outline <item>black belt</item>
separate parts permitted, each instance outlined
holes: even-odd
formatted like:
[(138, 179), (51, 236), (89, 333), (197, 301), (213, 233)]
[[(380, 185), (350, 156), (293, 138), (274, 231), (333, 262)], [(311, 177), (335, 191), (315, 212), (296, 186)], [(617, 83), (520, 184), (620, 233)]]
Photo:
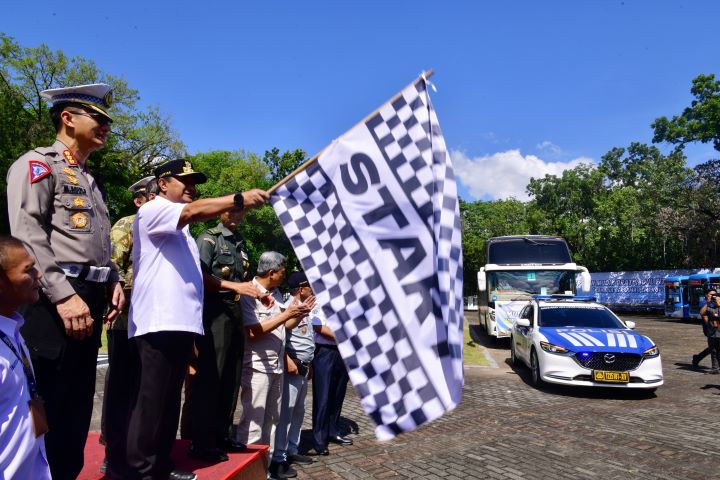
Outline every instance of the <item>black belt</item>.
[(318, 343), (317, 345), (316, 343), (316, 348), (321, 348), (319, 347), (327, 348), (335, 350), (339, 350), (338, 349), (337, 345), (324, 344)]

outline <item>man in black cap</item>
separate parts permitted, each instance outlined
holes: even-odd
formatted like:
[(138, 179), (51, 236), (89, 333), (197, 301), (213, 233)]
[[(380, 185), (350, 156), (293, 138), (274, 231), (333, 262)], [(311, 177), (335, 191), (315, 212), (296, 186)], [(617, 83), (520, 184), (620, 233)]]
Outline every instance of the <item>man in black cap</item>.
[[(139, 208), (133, 228), (133, 252), (134, 280), (128, 327), (131, 347), (137, 351), (140, 368), (139, 384), (128, 427), (127, 452), (128, 464), (132, 478), (191, 480), (197, 478), (195, 474), (173, 470), (170, 455), (178, 425), (182, 385), (195, 338), (203, 333), (202, 309), (203, 297), (203, 279), (197, 246), (189, 231), (189, 223), (208, 220), (228, 211), (260, 207), (269, 198), (266, 192), (256, 189), (247, 192), (193, 201), (196, 194), (195, 184), (206, 182), (205, 174), (194, 171), (188, 160), (171, 160), (157, 167), (155, 173), (159, 188), (158, 197)], [(260, 298), (260, 292), (250, 283), (237, 292), (255, 298)]]
[[(315, 347), (313, 327), (309, 316), (304, 316), (294, 328), (286, 329), (285, 350), (285, 369), (279, 419), (275, 432), (274, 447), (269, 468), (269, 479), (293, 478), (297, 474), (290, 464), (307, 465), (314, 463), (311, 458), (299, 453), (300, 435), (305, 413), (305, 404), (309, 380), (312, 375), (312, 363)], [(296, 302), (303, 302), (314, 295), (304, 272), (293, 272), (288, 278), (288, 286)]]
[[(112, 259), (118, 267), (123, 285), (123, 291), (127, 300), (126, 306), (116, 320), (109, 323), (107, 330), (108, 366), (106, 371), (101, 423), (101, 443), (105, 444), (106, 458), (101, 468), (102, 473), (108, 472), (110, 476), (121, 478), (126, 462), (126, 444), (128, 419), (132, 405), (132, 389), (137, 373), (134, 358), (129, 351), (127, 313), (132, 286), (132, 253), (133, 225), (136, 214), (121, 218), (111, 228)], [(154, 176), (148, 176), (132, 184), (128, 189), (133, 195), (133, 203), (138, 209), (145, 203), (155, 198), (158, 187)]]
[(110, 219), (101, 191), (86, 165), (87, 156), (104, 147), (112, 120), (107, 111), (113, 101), (110, 85), (94, 84), (42, 91), (40, 96), (54, 103), (49, 114), (56, 130), (56, 141), (52, 146), (33, 149), (14, 162), (7, 174), (7, 187), (9, 222), (12, 235), (25, 242), (42, 276), (42, 293), (39, 302), (26, 308), (22, 334), (29, 348), (40, 394), (45, 400), (49, 430), (45, 438), (48, 458), (53, 478), (60, 480), (76, 478), (83, 468), (84, 448), (91, 420), (95, 387), (97, 357), (104, 313), (112, 320), (123, 307), (124, 299), (117, 269), (111, 260)]

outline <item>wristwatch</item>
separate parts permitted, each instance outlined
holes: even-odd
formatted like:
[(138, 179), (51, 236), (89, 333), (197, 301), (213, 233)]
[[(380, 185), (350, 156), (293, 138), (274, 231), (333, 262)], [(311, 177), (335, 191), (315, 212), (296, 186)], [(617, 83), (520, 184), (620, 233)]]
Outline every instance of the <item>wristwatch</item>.
[(236, 208), (242, 210), (244, 207), (244, 201), (242, 193), (235, 193), (234, 198), (233, 200)]

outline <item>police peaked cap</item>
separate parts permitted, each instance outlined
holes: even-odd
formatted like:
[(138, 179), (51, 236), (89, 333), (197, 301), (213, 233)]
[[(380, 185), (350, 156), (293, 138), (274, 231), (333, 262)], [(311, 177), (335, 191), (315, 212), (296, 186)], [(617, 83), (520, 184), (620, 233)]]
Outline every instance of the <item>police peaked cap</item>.
[(147, 176), (136, 182), (127, 189), (134, 194), (145, 194), (147, 190), (148, 183), (156, 178), (153, 176)]
[(101, 114), (111, 121), (113, 120), (107, 112), (113, 102), (112, 88), (109, 85), (102, 83), (93, 84), (70, 87), (50, 89), (40, 92), (41, 97), (51, 102), (54, 106), (69, 103), (74, 103), (81, 104)]

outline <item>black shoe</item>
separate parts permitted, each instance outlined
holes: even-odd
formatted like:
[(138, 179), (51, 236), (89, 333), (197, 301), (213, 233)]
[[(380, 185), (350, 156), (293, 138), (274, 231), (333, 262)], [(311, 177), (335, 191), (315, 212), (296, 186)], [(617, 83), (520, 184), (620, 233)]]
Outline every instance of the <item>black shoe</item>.
[(293, 455), (289, 455), (288, 457), (288, 461), (290, 464), (305, 465), (309, 465), (313, 463), (315, 463), (314, 462), (311, 457), (304, 455), (299, 454), (295, 454)]
[(286, 478), (293, 478), (297, 476), (297, 471), (293, 468), (290, 465), (288, 461), (285, 461), (281, 463), (281, 475), (283, 475), (285, 479)]
[(329, 442), (342, 445), (351, 445), (353, 444), (353, 440), (347, 437), (346, 437), (338, 435), (336, 436), (330, 436), (328, 439)]
[(217, 463), (227, 461), (229, 460), (229, 457), (221, 450), (217, 448), (206, 448), (196, 447), (195, 445), (191, 445), (188, 451), (188, 456), (195, 459), (206, 462), (211, 463)]
[(274, 480), (278, 480), (282, 479), (293, 478), (297, 476), (297, 472), (289, 465), (287, 461), (283, 462), (278, 462), (272, 461), (270, 464), (268, 469), (269, 479)]
[(180, 470), (172, 470), (169, 475), (168, 480), (197, 480), (198, 477), (197, 474)]
[(307, 452), (311, 455), (320, 455), (325, 456), (329, 455), (329, 451), (327, 447), (313, 447)]
[(692, 357), (692, 367), (695, 369), (697, 369), (699, 365), (699, 356), (694, 354)]
[(247, 449), (247, 446), (241, 442), (228, 438), (226, 438), (222, 444), (222, 449), (228, 452), (236, 453), (241, 452)]

